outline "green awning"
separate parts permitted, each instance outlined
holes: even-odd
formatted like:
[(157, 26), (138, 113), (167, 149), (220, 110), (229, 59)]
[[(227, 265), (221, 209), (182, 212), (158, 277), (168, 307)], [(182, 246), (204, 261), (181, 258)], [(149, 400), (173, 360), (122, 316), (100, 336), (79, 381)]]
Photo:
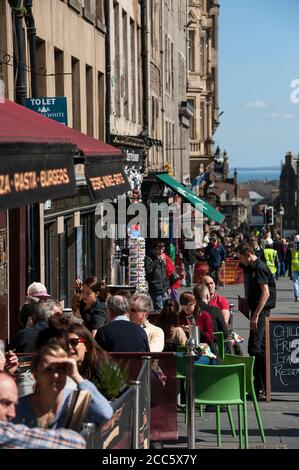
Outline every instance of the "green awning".
[(155, 174), (156, 178), (160, 180), (178, 194), (195, 207), (199, 205), (202, 207), (202, 211), (205, 216), (219, 224), (220, 224), (224, 221), (225, 217), (222, 213), (218, 211), (212, 206), (194, 194), (183, 185), (170, 176), (168, 173)]

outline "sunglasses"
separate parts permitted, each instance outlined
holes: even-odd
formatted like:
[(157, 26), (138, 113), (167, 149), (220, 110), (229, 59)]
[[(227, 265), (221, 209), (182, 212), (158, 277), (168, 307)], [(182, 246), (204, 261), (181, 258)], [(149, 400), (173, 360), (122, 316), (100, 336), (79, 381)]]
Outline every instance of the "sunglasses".
[(73, 347), (73, 348), (77, 346), (81, 343), (85, 343), (85, 340), (82, 338), (71, 338), (73, 339), (69, 339), (68, 342), (69, 346)]

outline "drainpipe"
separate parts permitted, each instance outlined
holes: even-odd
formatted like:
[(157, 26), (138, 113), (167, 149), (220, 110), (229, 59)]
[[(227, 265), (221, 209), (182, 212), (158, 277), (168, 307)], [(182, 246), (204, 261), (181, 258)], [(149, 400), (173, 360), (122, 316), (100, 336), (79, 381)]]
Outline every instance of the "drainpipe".
[[(165, 63), (167, 59), (165, 56), (165, 52), (164, 43), (165, 45), (164, 37), (165, 33), (164, 32), (164, 3), (165, 2), (161, 1), (160, 6), (160, 66), (161, 88), (161, 119), (162, 141), (162, 168), (164, 168), (164, 165), (167, 159), (167, 153), (166, 149), (167, 145), (165, 133)], [(171, 143), (170, 147), (173, 145)]]
[[(16, 81), (16, 102), (24, 106), (24, 102), (26, 95), (25, 76), (24, 63), (25, 65), (24, 42), (22, 24), (24, 13), (24, 9), (22, 5), (22, 0), (11, 0), (10, 5), (12, 8), (12, 20), (15, 27), (14, 54), (17, 65), (14, 67), (15, 71)], [(17, 57), (15, 56), (17, 51)]]
[(106, 31), (105, 42), (105, 47), (106, 79), (106, 97), (105, 102), (106, 124), (105, 123), (106, 131), (106, 142), (111, 144), (111, 123), (110, 119), (111, 113), (111, 60), (110, 37), (110, 0), (104, 0), (104, 10)]
[(26, 9), (25, 19), (27, 28), (27, 35), (29, 44), (30, 52), (30, 58), (31, 80), (31, 92), (32, 98), (36, 98), (37, 96), (36, 61), (36, 30), (34, 17), (32, 12), (33, 0), (24, 0), (24, 6)]
[[(41, 228), (40, 217), (40, 204), (30, 204), (27, 208), (27, 284), (31, 283), (41, 278), (40, 265), (40, 232)], [(27, 36), (29, 45), (30, 59), (31, 83), (31, 97), (35, 99), (38, 95), (37, 82), (36, 37), (36, 30), (34, 17), (32, 12), (33, 0), (24, 0), (24, 7), (26, 8), (25, 19), (27, 30)]]
[(141, 46), (142, 68), (143, 96), (143, 130), (149, 135), (149, 106), (150, 92), (148, 70), (149, 50), (149, 41), (148, 37), (149, 35), (148, 12), (147, 0), (141, 0)]

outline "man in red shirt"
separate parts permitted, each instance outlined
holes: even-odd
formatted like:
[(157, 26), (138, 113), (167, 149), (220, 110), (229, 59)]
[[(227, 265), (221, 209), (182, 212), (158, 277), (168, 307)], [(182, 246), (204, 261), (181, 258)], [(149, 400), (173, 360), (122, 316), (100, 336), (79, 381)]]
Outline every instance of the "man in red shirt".
[(227, 299), (225, 297), (221, 296), (215, 292), (215, 283), (212, 277), (208, 276), (204, 276), (202, 282), (208, 287), (210, 295), (211, 299), (210, 297), (209, 305), (216, 307), (220, 309), (224, 317), (226, 324), (228, 324), (230, 318), (229, 303)]

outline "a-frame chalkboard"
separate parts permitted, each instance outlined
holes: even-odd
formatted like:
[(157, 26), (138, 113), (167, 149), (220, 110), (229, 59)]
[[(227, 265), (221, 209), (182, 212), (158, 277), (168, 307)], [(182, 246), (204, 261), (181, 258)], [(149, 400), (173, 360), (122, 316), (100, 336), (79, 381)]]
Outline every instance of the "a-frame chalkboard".
[(266, 393), (267, 401), (271, 401), (271, 393), (279, 392), (282, 393), (299, 393), (299, 315), (292, 317), (272, 317), (266, 318), (265, 330), (266, 344)]

